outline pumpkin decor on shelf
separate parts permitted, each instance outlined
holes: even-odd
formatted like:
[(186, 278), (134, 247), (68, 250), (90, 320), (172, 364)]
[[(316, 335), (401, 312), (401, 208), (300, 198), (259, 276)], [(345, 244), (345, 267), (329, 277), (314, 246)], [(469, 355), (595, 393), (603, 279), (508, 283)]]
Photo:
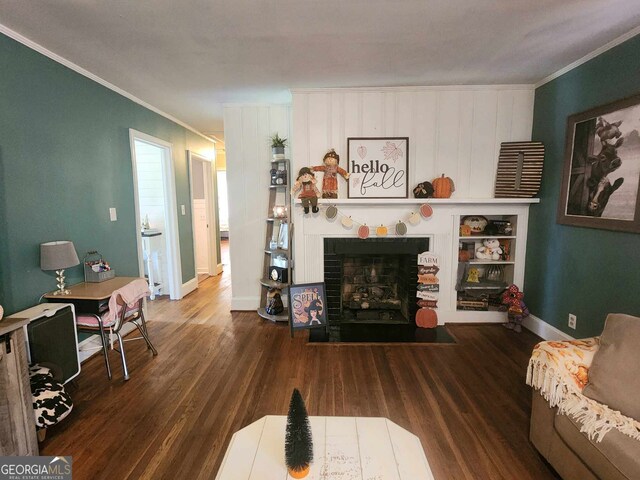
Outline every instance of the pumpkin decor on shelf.
[(397, 235), (402, 236), (406, 234), (407, 232), (407, 227), (405, 223), (401, 221), (399, 221), (396, 225), (395, 229)]
[(416, 325), (421, 328), (433, 328), (437, 327), (438, 319), (436, 311), (430, 308), (419, 308), (416, 314)]
[(330, 205), (327, 209), (325, 213), (326, 214), (326, 218), (330, 220), (334, 219), (337, 216), (338, 210), (334, 205)]
[(433, 186), (434, 190), (434, 198), (450, 198), (455, 189), (454, 183), (452, 179), (442, 174), (441, 176), (435, 179), (431, 182)]
[(388, 232), (388, 228), (386, 226), (382, 225), (381, 225), (377, 227), (376, 231), (376, 235), (379, 237), (383, 237), (387, 236)]
[(289, 474), (292, 478), (299, 479), (306, 477), (310, 469), (310, 465), (313, 460), (313, 452), (312, 433), (308, 415), (304, 401), (298, 389), (294, 389), (290, 402), (285, 434), (285, 461)]
[(416, 212), (411, 212), (411, 213), (408, 219), (409, 223), (414, 226), (420, 223), (420, 214)]
[(485, 228), (488, 224), (488, 220), (486, 217), (479, 215), (474, 215), (470, 216), (465, 216), (462, 220), (462, 224), (468, 226), (471, 230), (471, 234), (481, 234), (484, 232)]
[(358, 232), (358, 237), (361, 239), (366, 239), (370, 236), (370, 231), (369, 227), (365, 224), (359, 227)]

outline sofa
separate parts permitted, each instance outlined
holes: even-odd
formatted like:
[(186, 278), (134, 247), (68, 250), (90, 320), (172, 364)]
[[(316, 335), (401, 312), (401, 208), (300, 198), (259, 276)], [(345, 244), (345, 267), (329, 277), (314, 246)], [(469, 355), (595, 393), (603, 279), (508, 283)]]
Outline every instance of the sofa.
[(530, 439), (536, 448), (564, 480), (610, 479), (615, 480), (640, 479), (640, 375), (640, 318), (621, 314), (611, 314), (607, 317), (602, 336), (579, 340), (542, 342), (534, 347), (527, 374), (527, 383), (533, 387)]

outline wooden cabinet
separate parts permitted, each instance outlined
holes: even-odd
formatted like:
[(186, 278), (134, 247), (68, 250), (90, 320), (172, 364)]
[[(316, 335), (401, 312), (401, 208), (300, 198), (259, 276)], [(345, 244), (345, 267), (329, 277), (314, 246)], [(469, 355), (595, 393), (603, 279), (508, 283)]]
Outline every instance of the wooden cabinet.
[(23, 326), (28, 323), (29, 319), (12, 319), (8, 318), (0, 321), (0, 456), (38, 455), (38, 447), (35, 424), (35, 420), (29, 381), (25, 336)]

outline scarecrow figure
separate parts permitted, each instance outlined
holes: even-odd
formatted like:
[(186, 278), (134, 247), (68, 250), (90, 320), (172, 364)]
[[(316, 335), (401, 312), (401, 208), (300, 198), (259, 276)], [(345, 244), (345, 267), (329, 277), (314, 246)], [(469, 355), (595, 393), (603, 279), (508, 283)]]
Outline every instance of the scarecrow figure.
[(511, 329), (518, 333), (522, 331), (521, 324), (523, 319), (529, 316), (529, 311), (523, 300), (524, 295), (515, 284), (511, 284), (505, 291), (502, 296), (502, 304), (505, 305), (508, 315), (508, 322), (502, 325), (506, 327), (506, 328)]
[(298, 190), (300, 190), (298, 197), (302, 202), (305, 214), (309, 214), (309, 206), (311, 205), (313, 214), (319, 212), (318, 203), (318, 198), (320, 194), (316, 186), (316, 181), (314, 173), (307, 167), (302, 167), (299, 171), (298, 176), (291, 192), (292, 196), (295, 195)]
[(330, 149), (323, 157), (323, 166), (314, 166), (312, 171), (320, 171), (324, 172), (322, 188), (322, 198), (329, 199), (338, 199), (338, 183), (337, 176), (338, 174), (342, 175), (345, 179), (349, 178), (350, 174), (342, 168), (338, 166), (339, 160), (339, 156), (334, 149)]

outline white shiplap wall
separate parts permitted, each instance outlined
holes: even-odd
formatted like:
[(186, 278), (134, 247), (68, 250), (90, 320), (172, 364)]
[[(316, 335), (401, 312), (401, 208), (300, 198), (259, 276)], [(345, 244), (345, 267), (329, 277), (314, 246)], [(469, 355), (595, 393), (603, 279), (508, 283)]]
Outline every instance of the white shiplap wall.
[(262, 273), (265, 243), (266, 223), (269, 189), (269, 176), (271, 153), (269, 137), (276, 132), (285, 137), (291, 139), (291, 107), (284, 105), (255, 106), (229, 105), (224, 108), (225, 139), (229, 208), (230, 261), (231, 265), (232, 295), (232, 310), (250, 310), (258, 307), (259, 297), (262, 292), (258, 281)]
[[(409, 165), (409, 181), (410, 191), (419, 181), (430, 180), (442, 173), (454, 179), (456, 186), (455, 198), (492, 198), (497, 161), (501, 141), (530, 141), (533, 115), (534, 86), (521, 86), (478, 86), (422, 87), (327, 89), (311, 89), (293, 90), (293, 124), (295, 128), (292, 155), (294, 170), (306, 165), (319, 165), (326, 150), (333, 147), (341, 156), (341, 165), (346, 168), (347, 160), (347, 138), (362, 136), (406, 136), (410, 138)], [(340, 180), (340, 197), (346, 197), (346, 184)]]

